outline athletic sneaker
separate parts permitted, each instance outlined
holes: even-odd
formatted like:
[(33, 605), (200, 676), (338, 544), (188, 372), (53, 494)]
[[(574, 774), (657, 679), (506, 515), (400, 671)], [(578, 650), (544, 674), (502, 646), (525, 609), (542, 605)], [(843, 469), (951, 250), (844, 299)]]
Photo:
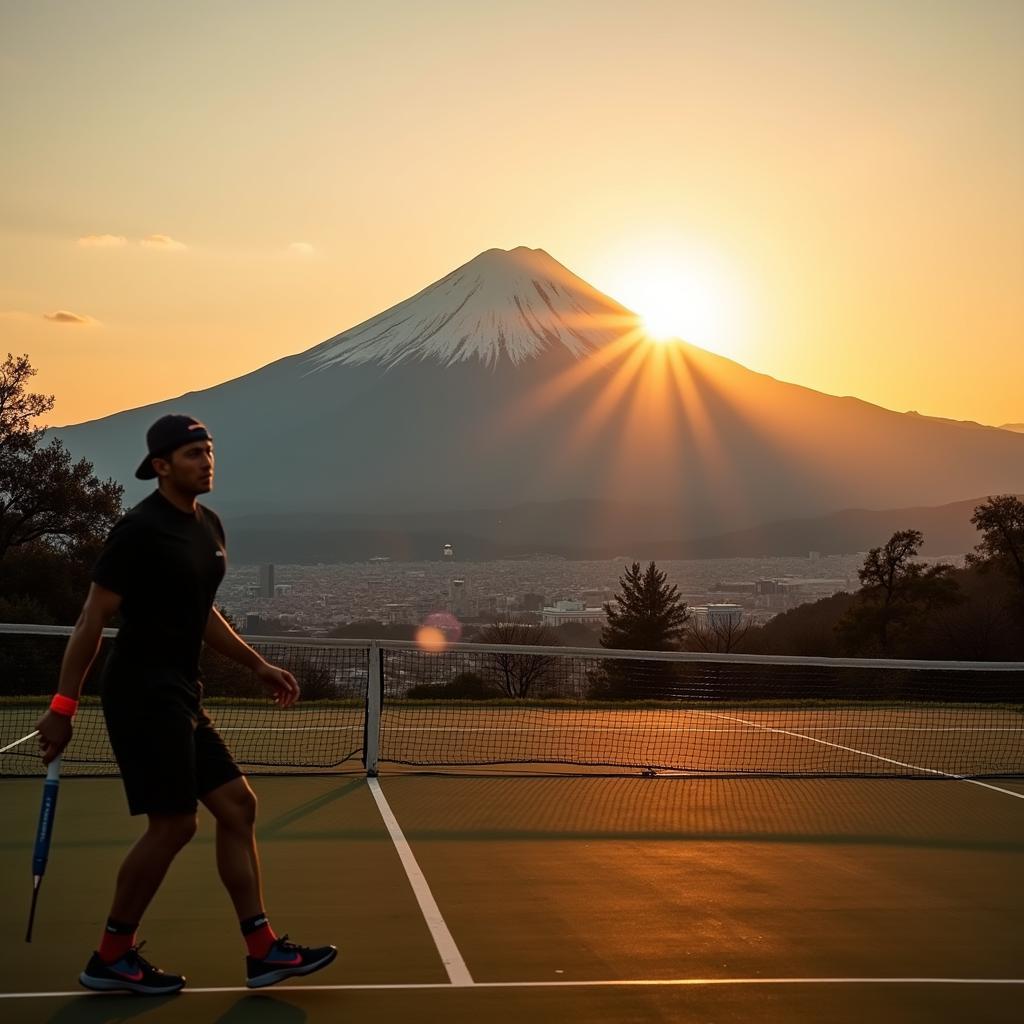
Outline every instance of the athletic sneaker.
[(118, 960), (111, 964), (105, 963), (95, 951), (79, 978), (80, 984), (86, 988), (98, 991), (126, 991), (146, 995), (166, 995), (176, 993), (184, 987), (186, 980), (183, 976), (166, 973), (155, 967), (142, 957), (139, 950), (146, 943), (142, 942), (132, 948)]
[(246, 957), (247, 977), (247, 987), (254, 988), (269, 986), (290, 977), (310, 974), (330, 964), (337, 956), (337, 948), (332, 945), (314, 948), (303, 947), (287, 941), (289, 936), (285, 935), (274, 940), (265, 958)]

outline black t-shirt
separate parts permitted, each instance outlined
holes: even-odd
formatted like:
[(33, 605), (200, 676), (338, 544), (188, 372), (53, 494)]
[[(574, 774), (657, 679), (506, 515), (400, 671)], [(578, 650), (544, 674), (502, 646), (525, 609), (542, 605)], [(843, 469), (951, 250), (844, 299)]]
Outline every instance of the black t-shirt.
[(203, 637), (216, 592), (226, 570), (225, 535), (218, 515), (198, 503), (194, 514), (181, 511), (157, 490), (125, 515), (113, 528), (93, 570), (92, 579), (99, 585), (120, 595), (122, 624), (115, 647), (118, 656), (138, 665), (173, 667), (196, 679)]

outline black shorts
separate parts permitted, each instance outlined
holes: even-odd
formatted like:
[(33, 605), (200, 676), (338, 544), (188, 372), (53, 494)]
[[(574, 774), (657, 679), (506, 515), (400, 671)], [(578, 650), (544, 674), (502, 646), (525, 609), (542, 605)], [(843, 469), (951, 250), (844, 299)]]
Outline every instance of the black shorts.
[(111, 745), (119, 767), (131, 815), (195, 813), (200, 796), (243, 775), (201, 704), (202, 684), (173, 668), (134, 665), (112, 656), (103, 675), (102, 704)]

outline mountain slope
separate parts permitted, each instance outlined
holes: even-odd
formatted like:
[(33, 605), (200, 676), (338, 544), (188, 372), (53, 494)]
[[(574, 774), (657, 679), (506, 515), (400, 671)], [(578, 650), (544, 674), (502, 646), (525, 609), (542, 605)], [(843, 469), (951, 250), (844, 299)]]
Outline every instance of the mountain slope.
[(938, 506), (880, 510), (848, 509), (822, 516), (779, 521), (724, 534), (663, 540), (678, 528), (673, 510), (638, 505), (576, 501), (523, 505), (502, 509), (448, 510), (417, 515), (296, 515), (244, 516), (228, 520), (233, 555), (242, 562), (306, 563), (363, 560), (378, 554), (398, 560), (437, 560), (445, 543), (453, 544), (460, 560), (489, 560), (547, 553), (573, 559), (606, 559), (618, 556), (663, 559), (691, 559), (805, 555), (814, 550), (824, 555), (857, 553), (881, 545), (897, 530), (918, 529), (924, 536), (922, 554), (951, 556), (967, 553), (978, 543), (979, 535), (970, 521), (973, 510), (985, 497)]
[(675, 542), (777, 520), (856, 507), (892, 508), (944, 504), (971, 494), (1024, 491), (1024, 436), (1008, 431), (897, 413), (851, 398), (837, 398), (770, 378), (688, 344), (654, 345), (638, 334), (635, 318), (539, 250), (517, 249), (507, 253), (492, 249), (402, 304), (305, 352), (210, 389), (58, 431), (73, 453), (93, 460), (99, 472), (126, 482), (130, 501), (148, 490), (131, 479), (149, 423), (167, 411), (187, 411), (206, 420), (216, 438), (218, 465), (216, 507), (228, 515), (428, 515), (445, 511), (580, 501), (579, 546), (596, 547), (621, 536), (615, 502), (667, 509), (675, 524), (652, 521), (645, 538)]

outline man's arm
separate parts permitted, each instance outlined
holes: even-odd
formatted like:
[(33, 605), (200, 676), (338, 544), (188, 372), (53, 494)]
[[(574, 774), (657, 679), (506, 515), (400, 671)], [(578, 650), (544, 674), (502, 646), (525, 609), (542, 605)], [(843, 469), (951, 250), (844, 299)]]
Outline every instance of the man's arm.
[(293, 675), (286, 670), (270, 664), (240, 637), (214, 606), (211, 610), (204, 634), (204, 641), (216, 651), (252, 671), (273, 690), (273, 699), (282, 707), (289, 707), (299, 699), (299, 686)]
[[(103, 629), (120, 607), (122, 599), (120, 595), (93, 582), (68, 642), (62, 662), (57, 693), (61, 696), (77, 702), (85, 678), (99, 650)], [(38, 740), (44, 763), (48, 764), (64, 750), (72, 735), (72, 718), (49, 709), (36, 724), (39, 735)]]

